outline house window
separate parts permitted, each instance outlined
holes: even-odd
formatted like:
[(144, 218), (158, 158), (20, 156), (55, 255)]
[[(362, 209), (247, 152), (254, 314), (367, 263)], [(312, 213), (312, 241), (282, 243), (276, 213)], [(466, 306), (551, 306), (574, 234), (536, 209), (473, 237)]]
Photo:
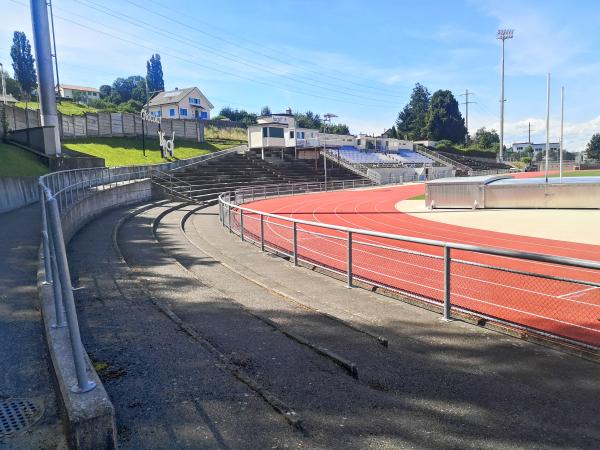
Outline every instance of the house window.
[(361, 144), (361, 139), (357, 139), (357, 146), (360, 146)]
[(293, 139), (294, 137), (294, 131), (290, 131), (289, 134), (290, 138)]
[(263, 138), (268, 137), (268, 129), (267, 127), (263, 127), (262, 129), (263, 133)]
[(180, 108), (179, 111), (180, 116), (187, 117), (188, 113), (188, 110), (185, 108)]
[(189, 97), (189, 103), (192, 105), (200, 105), (200, 99), (195, 98), (191, 97)]
[(156, 117), (160, 117), (158, 118), (162, 117), (162, 112), (163, 111), (159, 110), (155, 112)]
[(175, 115), (175, 110), (174, 108), (170, 108), (169, 111), (169, 115), (170, 117), (174, 117)]
[(208, 112), (205, 111), (201, 111), (200, 114), (200, 118), (203, 119), (208, 119)]

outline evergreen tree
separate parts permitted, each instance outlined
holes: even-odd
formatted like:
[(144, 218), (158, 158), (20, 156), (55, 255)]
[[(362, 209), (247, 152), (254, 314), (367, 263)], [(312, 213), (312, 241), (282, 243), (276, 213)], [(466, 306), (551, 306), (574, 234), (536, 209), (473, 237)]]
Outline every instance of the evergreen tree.
[(458, 103), (450, 90), (438, 90), (432, 95), (429, 110), (426, 117), (426, 122), (424, 130), (428, 139), (437, 141), (442, 140), (449, 140), (455, 143), (462, 143), (467, 132), (464, 120), (460, 112)]
[(112, 87), (109, 85), (101, 85), (99, 89), (100, 93), (100, 99), (104, 99), (110, 96), (112, 91)]
[(600, 160), (600, 133), (595, 133), (591, 138), (586, 148), (586, 154), (587, 158), (591, 159)]
[(162, 67), (161, 58), (159, 54), (154, 54), (147, 62), (147, 75), (146, 77), (148, 85), (148, 89), (150, 93), (161, 91), (164, 91), (164, 87), (163, 72)]
[(268, 106), (264, 106), (261, 110), (261, 113), (259, 113), (263, 116), (271, 115), (271, 111), (269, 107)]
[(398, 115), (396, 122), (397, 135), (402, 138), (406, 137), (411, 140), (417, 140), (425, 138), (424, 130), (426, 123), (426, 118), (430, 102), (430, 94), (426, 87), (417, 82), (414, 88), (411, 95), (410, 101)]
[(13, 61), (12, 66), (14, 70), (16, 80), (18, 81), (27, 103), (30, 99), (33, 92), (37, 87), (37, 77), (34, 65), (34, 59), (31, 53), (31, 46), (24, 32), (15, 31), (13, 37), (13, 42), (10, 53)]

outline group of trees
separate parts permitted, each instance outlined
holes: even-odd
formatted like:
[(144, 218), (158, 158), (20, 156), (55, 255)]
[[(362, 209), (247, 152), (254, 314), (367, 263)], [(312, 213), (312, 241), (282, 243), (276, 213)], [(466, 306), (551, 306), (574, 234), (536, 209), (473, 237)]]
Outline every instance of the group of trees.
[[(225, 107), (220, 111), (219, 115), (215, 117), (216, 120), (223, 119), (240, 122), (246, 125), (253, 125), (257, 123), (257, 114), (248, 112), (244, 110), (240, 110), (229, 107)], [(311, 111), (294, 114), (297, 127), (313, 129), (317, 129), (324, 133), (325, 125), (319, 114), (316, 114)], [(349, 134), (349, 127), (344, 124), (327, 124), (326, 132), (336, 134)], [(268, 106), (264, 106), (261, 110), (260, 115), (263, 116), (270, 115), (271, 111)]]
[(390, 134), (411, 140), (448, 140), (454, 143), (464, 142), (467, 132), (464, 120), (460, 112), (458, 103), (451, 91), (447, 90), (437, 90), (432, 96), (427, 88), (419, 83), (414, 86), (409, 102), (398, 115), (395, 126), (390, 130)]
[(589, 142), (586, 147), (586, 154), (587, 158), (596, 160), (600, 160), (600, 133), (595, 133), (591, 138)]
[(103, 85), (99, 87), (100, 95), (100, 100), (90, 101), (89, 105), (102, 110), (117, 110), (125, 112), (138, 112), (148, 100), (158, 92), (164, 91), (164, 83), (161, 59), (159, 54), (153, 54), (146, 64), (147, 72), (146, 77), (135, 75), (124, 78), (120, 77), (115, 80), (111, 85)]

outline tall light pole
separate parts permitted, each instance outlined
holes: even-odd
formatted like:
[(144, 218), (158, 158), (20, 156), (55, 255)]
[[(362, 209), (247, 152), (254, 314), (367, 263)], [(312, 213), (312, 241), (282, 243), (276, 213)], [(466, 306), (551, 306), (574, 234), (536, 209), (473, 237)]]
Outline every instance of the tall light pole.
[(53, 127), (53, 139), (45, 143), (45, 153), (50, 155), (61, 156), (61, 147), (55, 88), (53, 72), (52, 55), (50, 41), (50, 34), (47, 5), (46, 0), (30, 0), (33, 34), (37, 68), (38, 76), (38, 92), (39, 96), (42, 126), (49, 126)]
[[(326, 146), (326, 139), (327, 141), (326, 135), (323, 140), (323, 152), (324, 172), (325, 190), (327, 190), (327, 169)], [(331, 123), (331, 119), (334, 118), (339, 117), (336, 115), (331, 113), (327, 113), (322, 117), (324, 117), (323, 121), (324, 125), (324, 134), (327, 134), (327, 125)]]
[(504, 92), (504, 61), (505, 57), (504, 56), (505, 52), (504, 48), (506, 39), (513, 39), (514, 29), (500, 29), (497, 33), (497, 39), (502, 40), (501, 65), (501, 87), (500, 110), (500, 139), (499, 160), (502, 161), (503, 159), (504, 131), (504, 105), (505, 101)]

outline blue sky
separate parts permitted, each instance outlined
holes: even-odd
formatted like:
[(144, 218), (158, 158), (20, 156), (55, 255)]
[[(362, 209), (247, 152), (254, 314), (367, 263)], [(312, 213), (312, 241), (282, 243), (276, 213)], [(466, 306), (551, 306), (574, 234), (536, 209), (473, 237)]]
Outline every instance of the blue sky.
[[(506, 142), (527, 139), (527, 123), (531, 121), (534, 140), (545, 140), (545, 73), (552, 72), (551, 139), (559, 139), (560, 85), (566, 88), (565, 139), (567, 150), (582, 150), (592, 134), (600, 131), (600, 2), (592, 0), (564, 1), (426, 1), (317, 1), (307, 0), (202, 2), (187, 0), (158, 1), (152, 0), (54, 0), (61, 83), (95, 86), (111, 83), (116, 77), (145, 73), (145, 62), (154, 51), (162, 55), (166, 88), (198, 86), (219, 109), (226, 105), (256, 111), (268, 104), (274, 112), (290, 107), (297, 111), (332, 112), (354, 132), (379, 133), (393, 123), (399, 110), (404, 106), (416, 81), (431, 89), (451, 89), (457, 96), (467, 88), (475, 94), (469, 113), (471, 132), (481, 126), (498, 128), (500, 44), (495, 38), (497, 28), (515, 28), (515, 38), (506, 44)], [(0, 31), (0, 61), (10, 66), (9, 49), (13, 30), (24, 30), (31, 39), (29, 8), (27, 0), (0, 0), (3, 19)]]

